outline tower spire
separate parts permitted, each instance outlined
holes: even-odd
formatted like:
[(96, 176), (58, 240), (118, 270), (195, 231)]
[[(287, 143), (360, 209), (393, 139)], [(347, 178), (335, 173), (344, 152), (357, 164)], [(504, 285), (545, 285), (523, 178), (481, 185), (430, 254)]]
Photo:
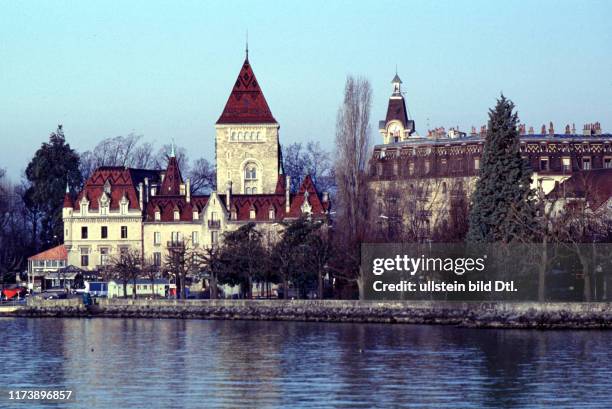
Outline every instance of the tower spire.
[(176, 156), (175, 153), (175, 145), (174, 138), (172, 138), (171, 150), (170, 157), (174, 157)]
[(246, 56), (246, 60), (248, 60), (248, 55), (249, 51), (248, 46), (248, 28), (246, 31), (246, 45), (245, 50)]

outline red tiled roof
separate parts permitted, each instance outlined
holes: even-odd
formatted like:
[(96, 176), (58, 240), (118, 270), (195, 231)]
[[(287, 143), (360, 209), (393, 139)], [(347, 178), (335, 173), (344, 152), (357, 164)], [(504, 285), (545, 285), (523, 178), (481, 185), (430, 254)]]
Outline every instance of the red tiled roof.
[(191, 196), (191, 203), (187, 203), (185, 196), (157, 196), (157, 195), (150, 198), (146, 208), (146, 220), (150, 222), (155, 221), (155, 212), (160, 211), (160, 221), (165, 222), (174, 222), (174, 210), (179, 209), (179, 221), (193, 221), (193, 211), (196, 210), (200, 213), (208, 201), (209, 196)]
[(159, 181), (159, 171), (154, 170), (134, 169), (124, 167), (104, 166), (96, 169), (86, 182), (84, 187), (78, 195), (74, 204), (75, 211), (80, 209), (80, 202), (84, 196), (89, 200), (89, 209), (96, 210), (99, 206), (99, 201), (104, 191), (104, 185), (108, 181), (111, 188), (109, 209), (114, 210), (119, 209), (119, 203), (124, 195), (129, 200), (129, 209), (139, 209), (139, 197), (136, 188), (141, 181), (142, 183), (147, 176), (152, 183)]
[(63, 206), (65, 208), (72, 208), (73, 206), (73, 201), (71, 196), (70, 193), (66, 192), (64, 199)]
[(183, 182), (181, 174), (176, 157), (173, 156), (169, 158), (168, 164), (159, 194), (160, 195), (180, 195), (180, 186)]
[(253, 123), (276, 123), (253, 71), (248, 58), (246, 58), (223, 111), (216, 124)]
[(35, 260), (33, 261), (42, 260), (67, 260), (67, 251), (64, 245), (60, 245), (44, 251), (28, 258), (28, 260)]

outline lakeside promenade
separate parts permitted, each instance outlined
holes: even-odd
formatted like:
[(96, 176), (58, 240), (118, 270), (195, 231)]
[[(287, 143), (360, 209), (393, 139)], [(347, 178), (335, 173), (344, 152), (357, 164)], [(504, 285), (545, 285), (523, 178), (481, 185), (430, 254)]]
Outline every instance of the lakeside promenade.
[(189, 300), (99, 299), (95, 305), (85, 305), (80, 298), (61, 300), (45, 300), (37, 298), (28, 300), (27, 305), (0, 312), (0, 316), (45, 317), (93, 317), (202, 319), (225, 320), (294, 321), (413, 324), (439, 324), (478, 328), (587, 329), (612, 329), (612, 303), (580, 303), (558, 302), (545, 303), (529, 302), (463, 302), (441, 301), (373, 301), (341, 300)]

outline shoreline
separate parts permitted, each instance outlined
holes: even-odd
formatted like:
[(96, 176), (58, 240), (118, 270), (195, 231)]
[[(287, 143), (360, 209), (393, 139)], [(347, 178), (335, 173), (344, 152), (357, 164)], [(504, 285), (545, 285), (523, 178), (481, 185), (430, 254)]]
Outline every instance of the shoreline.
[(85, 306), (79, 298), (64, 300), (53, 300), (31, 299), (26, 306), (0, 312), (0, 317), (146, 318), (198, 319), (276, 321), (332, 322), (449, 325), (472, 328), (545, 329), (612, 329), (612, 303), (580, 303), (562, 302), (548, 303), (526, 302), (464, 302), (442, 301), (389, 301), (317, 300), (191, 300), (99, 299), (97, 305)]

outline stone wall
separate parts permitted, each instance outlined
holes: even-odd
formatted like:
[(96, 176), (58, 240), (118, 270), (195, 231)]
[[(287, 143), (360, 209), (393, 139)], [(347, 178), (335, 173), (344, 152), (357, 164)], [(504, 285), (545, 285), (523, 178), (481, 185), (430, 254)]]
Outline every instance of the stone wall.
[(135, 318), (183, 318), (204, 319), (271, 320), (378, 323), (445, 324), (472, 327), (503, 328), (536, 328), (543, 329), (566, 328), (612, 328), (612, 303), (522, 303), (500, 302), (481, 303), (475, 302), (443, 302), (421, 301), (382, 302), (336, 300), (189, 300), (99, 299), (97, 305), (85, 307), (79, 299), (64, 300), (42, 300), (31, 303), (16, 314), (24, 316), (89, 316)]

